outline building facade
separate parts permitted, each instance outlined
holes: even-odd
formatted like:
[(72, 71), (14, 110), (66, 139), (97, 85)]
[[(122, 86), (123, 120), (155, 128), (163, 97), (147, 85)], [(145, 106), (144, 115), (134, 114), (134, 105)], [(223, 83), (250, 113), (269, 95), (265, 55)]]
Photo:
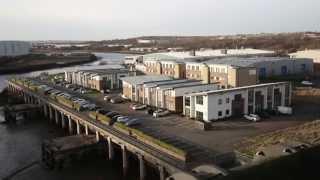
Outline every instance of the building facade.
[(165, 75), (173, 77), (178, 79), (185, 78), (185, 64), (181, 62), (175, 61), (164, 61), (150, 60), (147, 60), (143, 62), (146, 68), (145, 74), (160, 75)]
[(237, 66), (226, 64), (215, 64), (214, 62), (202, 63), (190, 62), (186, 62), (186, 78), (190, 79), (194, 79), (201, 80), (205, 83), (218, 83), (221, 89), (236, 87), (252, 85), (258, 83), (258, 78), (255, 67), (245, 67)]
[(26, 55), (30, 53), (31, 51), (31, 45), (29, 42), (19, 41), (0, 41), (0, 57), (13, 57), (17, 56)]
[(118, 89), (122, 88), (122, 82), (121, 78), (131, 76), (136, 76), (135, 72), (130, 71), (126, 69), (102, 69), (100, 70), (94, 70), (72, 71), (66, 71), (65, 74), (65, 81), (74, 84), (87, 88), (94, 89), (100, 91)]
[(182, 113), (183, 109), (183, 95), (186, 93), (207, 91), (217, 89), (217, 85), (213, 84), (204, 84), (200, 81), (194, 80), (180, 79), (176, 80), (168, 78), (169, 79), (155, 78), (147, 80), (142, 77), (137, 76), (138, 79), (134, 81), (129, 80), (132, 78), (123, 78), (123, 95), (132, 101), (151, 106), (157, 108), (166, 109), (176, 113)]
[(188, 94), (184, 96), (184, 105), (183, 114), (188, 117), (200, 120), (209, 121), (227, 118), (230, 117), (240, 117), (245, 114), (257, 113), (266, 110), (272, 110), (277, 109), (278, 106), (291, 106), (291, 84), (286, 82), (281, 82), (279, 83), (275, 83), (261, 84), (228, 89), (210, 91), (198, 93), (194, 93)]

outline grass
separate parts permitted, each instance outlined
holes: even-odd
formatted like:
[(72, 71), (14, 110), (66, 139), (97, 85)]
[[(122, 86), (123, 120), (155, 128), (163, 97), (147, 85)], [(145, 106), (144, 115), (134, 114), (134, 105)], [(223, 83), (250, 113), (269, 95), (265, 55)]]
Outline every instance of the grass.
[(281, 143), (281, 142), (296, 141), (305, 143), (313, 145), (319, 145), (320, 143), (320, 120), (316, 120), (316, 121), (305, 123), (301, 125), (284, 129), (254, 137), (245, 139), (244, 141), (236, 145), (236, 148), (239, 152), (247, 155), (253, 157), (254, 155), (260, 147), (264, 147)]

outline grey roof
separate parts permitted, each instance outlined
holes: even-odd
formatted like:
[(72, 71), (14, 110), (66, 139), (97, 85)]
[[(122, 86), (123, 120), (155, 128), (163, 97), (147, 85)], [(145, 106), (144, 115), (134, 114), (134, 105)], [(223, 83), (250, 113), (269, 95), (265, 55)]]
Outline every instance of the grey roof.
[(99, 74), (104, 75), (102, 74), (107, 74), (122, 73), (126, 73), (130, 71), (127, 69), (95, 69), (91, 70), (85, 70), (81, 72), (86, 72)]
[(174, 79), (170, 80), (161, 81), (153, 82), (147, 82), (143, 84), (147, 87), (154, 87), (167, 85), (171, 86), (177, 84), (183, 84), (195, 82), (201, 82), (199, 83), (203, 82), (199, 80), (183, 79)]
[(191, 87), (206, 86), (210, 86), (215, 87), (216, 83), (212, 84), (204, 84), (200, 81), (201, 82), (194, 82), (192, 85), (192, 82), (186, 83), (177, 84), (171, 85), (160, 86), (159, 89), (163, 90), (174, 89), (184, 88)]
[(226, 57), (224, 58), (219, 58), (213, 59), (203, 62), (209, 65), (212, 64), (224, 64), (239, 67), (254, 67), (257, 63), (270, 62), (289, 61), (293, 61), (298, 59), (292, 59), (288, 57), (247, 57), (249, 58), (241, 57)]
[(216, 94), (230, 92), (240, 90), (244, 90), (252, 88), (266, 87), (267, 86), (278, 85), (289, 84), (289, 82), (278, 82), (274, 83), (269, 83), (259, 84), (248, 86), (238, 87), (234, 88), (224, 89), (209, 91), (198, 93), (192, 93), (186, 95), (188, 96), (194, 96), (203, 95)]
[(154, 82), (168, 80), (174, 79), (172, 77), (161, 75), (143, 75), (141, 76), (134, 76), (121, 78), (121, 80), (133, 85), (144, 84), (142, 83), (150, 82)]

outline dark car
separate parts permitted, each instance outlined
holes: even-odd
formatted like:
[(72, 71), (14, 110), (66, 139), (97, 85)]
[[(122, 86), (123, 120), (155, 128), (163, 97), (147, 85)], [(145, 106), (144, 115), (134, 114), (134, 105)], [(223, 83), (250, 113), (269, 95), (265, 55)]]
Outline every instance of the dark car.
[(119, 113), (111, 111), (112, 112), (110, 112), (106, 114), (105, 115), (111, 118), (117, 115), (119, 115)]
[(270, 118), (270, 114), (264, 111), (257, 113), (261, 118), (266, 118), (264, 119)]

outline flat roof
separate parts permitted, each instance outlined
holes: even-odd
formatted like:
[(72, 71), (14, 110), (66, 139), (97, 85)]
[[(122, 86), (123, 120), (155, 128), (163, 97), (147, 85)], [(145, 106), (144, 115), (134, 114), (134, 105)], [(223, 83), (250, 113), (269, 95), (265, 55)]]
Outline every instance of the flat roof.
[(269, 62), (289, 61), (300, 60), (308, 60), (304, 58), (299, 58), (281, 57), (246, 57), (248, 58), (242, 57), (224, 57), (226, 58), (221, 58), (213, 59), (203, 62), (204, 63), (209, 65), (212, 64), (223, 64), (240, 67), (254, 67), (256, 63)]
[(216, 83), (214, 84), (204, 84), (201, 82), (193, 84), (190, 83), (188, 84), (185, 83), (183, 84), (176, 84), (172, 86), (167, 86), (169, 85), (164, 86), (160, 86), (159, 89), (161, 90), (176, 89), (183, 88), (192, 87), (205, 86), (209, 86), (216, 87)]
[(168, 80), (172, 80), (173, 78), (168, 76), (160, 75), (143, 75), (139, 76), (135, 76), (125, 77), (121, 78), (121, 80), (133, 85), (142, 84), (146, 82), (152, 82)]
[(200, 80), (184, 79), (174, 79), (170, 80), (167, 80), (155, 82), (148, 82), (144, 83), (144, 86), (148, 88), (149, 87), (153, 87), (167, 85), (178, 84), (182, 84), (196, 82), (201, 82)]
[(270, 83), (260, 84), (248, 86), (239, 87), (235, 88), (224, 89), (209, 91), (198, 93), (192, 93), (186, 95), (188, 96), (193, 96), (206, 95), (213, 94), (224, 93), (240, 90), (244, 90), (252, 88), (256, 88), (268, 86), (277, 85), (289, 84), (289, 82), (279, 82), (275, 83)]

